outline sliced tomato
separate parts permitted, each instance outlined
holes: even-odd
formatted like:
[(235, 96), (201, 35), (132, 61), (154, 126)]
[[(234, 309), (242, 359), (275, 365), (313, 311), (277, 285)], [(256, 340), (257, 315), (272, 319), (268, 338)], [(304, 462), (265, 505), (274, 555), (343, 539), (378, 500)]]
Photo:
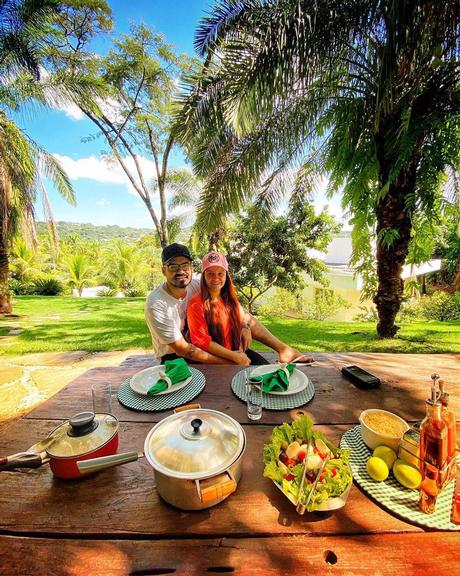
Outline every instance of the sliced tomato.
[(297, 455), (297, 459), (299, 462), (303, 462), (306, 456), (306, 452), (302, 451), (299, 451)]
[(288, 474), (283, 477), (287, 480), (290, 481), (291, 481), (295, 479), (295, 475), (292, 474)]

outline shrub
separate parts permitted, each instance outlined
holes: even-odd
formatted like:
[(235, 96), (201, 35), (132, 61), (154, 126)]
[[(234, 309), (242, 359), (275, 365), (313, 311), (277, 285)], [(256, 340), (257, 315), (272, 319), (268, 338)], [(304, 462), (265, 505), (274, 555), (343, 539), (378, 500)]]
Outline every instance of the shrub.
[(377, 310), (375, 306), (372, 305), (368, 307), (364, 306), (359, 306), (360, 312), (356, 314), (353, 318), (354, 321), (365, 322), (376, 322), (378, 319), (378, 315)]
[(451, 294), (441, 291), (436, 291), (430, 296), (423, 296), (420, 300), (420, 305), (423, 316), (427, 319), (442, 321), (460, 320), (460, 292), (458, 292)]
[(34, 281), (34, 286), (35, 288), (34, 293), (38, 295), (49, 296), (55, 296), (63, 293), (64, 287), (62, 283), (57, 279), (52, 277), (44, 278), (40, 278)]
[(299, 298), (294, 295), (293, 293), (281, 288), (276, 288), (274, 294), (268, 298), (266, 304), (259, 304), (257, 307), (257, 313), (266, 316), (279, 316), (284, 317), (289, 316), (300, 317), (299, 310), (300, 309), (299, 302)]
[(132, 286), (124, 291), (125, 297), (136, 297), (145, 296), (147, 291), (143, 288), (139, 286)]
[(118, 293), (116, 288), (106, 287), (102, 288), (97, 291), (97, 296), (102, 297), (115, 297)]
[(307, 320), (325, 320), (334, 316), (337, 312), (343, 308), (350, 308), (351, 304), (333, 291), (333, 290), (327, 289), (317, 291), (314, 302), (304, 302), (302, 309), (302, 317)]
[(8, 281), (8, 287), (11, 292), (16, 295), (30, 295), (35, 294), (35, 287), (34, 283), (21, 281), (18, 279), (10, 277)]
[(418, 320), (425, 319), (425, 316), (423, 311), (422, 302), (422, 298), (413, 298), (402, 302), (400, 310), (397, 317), (397, 321), (401, 321), (410, 322)]

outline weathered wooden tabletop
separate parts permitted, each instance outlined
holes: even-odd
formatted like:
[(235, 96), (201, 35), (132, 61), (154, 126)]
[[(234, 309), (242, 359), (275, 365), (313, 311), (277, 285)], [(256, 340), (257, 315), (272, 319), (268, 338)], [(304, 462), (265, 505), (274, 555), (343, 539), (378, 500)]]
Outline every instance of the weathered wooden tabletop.
[[(274, 425), (290, 420), (297, 411), (264, 411), (262, 419), (254, 424), (247, 419), (245, 405), (230, 391), (231, 378), (242, 368), (234, 366), (197, 366), (206, 375), (206, 387), (197, 399), (202, 406), (228, 413), (243, 425), (249, 441), (243, 461), (243, 475), (236, 492), (220, 504), (203, 511), (187, 512), (178, 510), (167, 504), (157, 494), (150, 465), (144, 459), (76, 481), (66, 481), (55, 478), (47, 465), (35, 470), (2, 472), (0, 476), (0, 574), (100, 575), (209, 574), (225, 573), (269, 575), (318, 573), (351, 574), (460, 574), (457, 558), (460, 541), (460, 532), (427, 531), (394, 516), (375, 503), (357, 486), (353, 486), (346, 506), (335, 513), (297, 515), (293, 507), (268, 479), (263, 477), (262, 449)], [(318, 354), (314, 365), (301, 368), (315, 384), (315, 397), (304, 409), (312, 415), (319, 428), (337, 443), (342, 433), (357, 424), (360, 412), (367, 407), (380, 407), (397, 413), (409, 421), (422, 420), (432, 371), (440, 372), (451, 394), (451, 406), (456, 415), (460, 415), (460, 357), (452, 355), (336, 354)], [(4, 428), (0, 440), (0, 455), (12, 454), (28, 447), (43, 437), (61, 421), (80, 411), (91, 409), (91, 382), (110, 379), (115, 391), (125, 379), (155, 362), (148, 355), (128, 358), (122, 366), (89, 370), (44, 404), (26, 416)], [(142, 450), (144, 439), (154, 423), (169, 415), (171, 411), (152, 413), (128, 410), (114, 400), (114, 413), (120, 421), (120, 451)], [(356, 363), (382, 378), (381, 388), (370, 391), (360, 390), (341, 376), (340, 367)]]

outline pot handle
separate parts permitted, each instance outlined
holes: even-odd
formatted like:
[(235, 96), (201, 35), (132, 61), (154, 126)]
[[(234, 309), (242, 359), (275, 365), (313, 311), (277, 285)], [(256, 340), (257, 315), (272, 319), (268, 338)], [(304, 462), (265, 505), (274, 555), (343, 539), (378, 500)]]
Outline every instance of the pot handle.
[(227, 471), (218, 476), (203, 480), (195, 480), (198, 496), (202, 503), (208, 503), (222, 498), (236, 491), (237, 486), (236, 482)]
[(174, 413), (177, 413), (188, 410), (201, 409), (201, 404), (197, 403), (191, 403), (193, 404), (184, 405), (174, 409)]
[(77, 465), (78, 469), (81, 474), (87, 474), (97, 472), (112, 467), (135, 461), (144, 456), (144, 453), (132, 452), (124, 453), (77, 461)]
[(37, 468), (49, 460), (45, 452), (39, 453), (34, 453), (22, 452), (6, 457), (0, 458), (0, 471), (7, 471), (18, 468)]

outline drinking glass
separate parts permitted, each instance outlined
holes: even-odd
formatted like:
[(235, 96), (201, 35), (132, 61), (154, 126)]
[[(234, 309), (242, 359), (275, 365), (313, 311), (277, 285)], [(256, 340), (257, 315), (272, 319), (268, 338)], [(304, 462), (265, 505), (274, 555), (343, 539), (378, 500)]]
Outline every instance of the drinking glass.
[(112, 414), (112, 387), (110, 382), (102, 381), (104, 382), (94, 382), (91, 387), (92, 394), (93, 412), (96, 414), (100, 413), (107, 414)]
[(246, 383), (247, 407), (247, 415), (250, 420), (257, 420), (261, 419), (262, 415), (262, 405), (263, 393), (261, 388), (258, 384), (254, 384), (247, 380)]

